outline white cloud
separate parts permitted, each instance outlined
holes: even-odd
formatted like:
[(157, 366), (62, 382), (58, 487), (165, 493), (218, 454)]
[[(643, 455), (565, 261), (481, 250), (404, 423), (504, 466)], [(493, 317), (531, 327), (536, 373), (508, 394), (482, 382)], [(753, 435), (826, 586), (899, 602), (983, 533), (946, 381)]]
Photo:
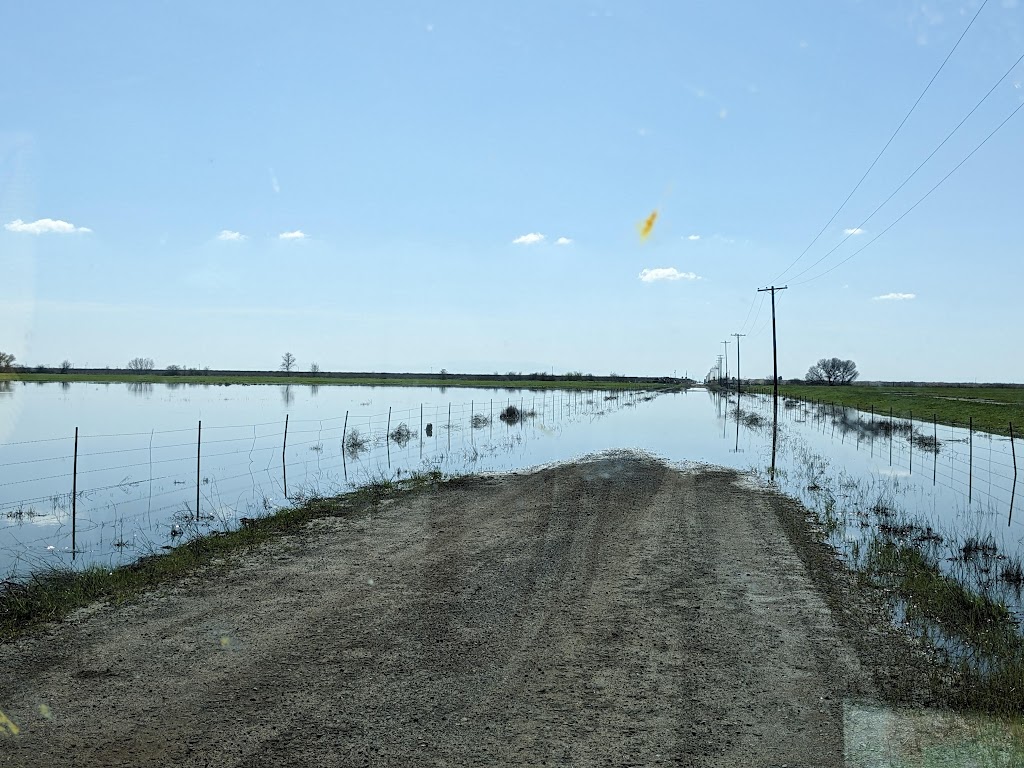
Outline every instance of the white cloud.
[(513, 244), (527, 245), (531, 245), (539, 243), (546, 239), (544, 234), (533, 232), (535, 233), (529, 233), (518, 237), (513, 240)]
[(26, 233), (37, 235), (45, 233), (91, 233), (91, 229), (84, 227), (77, 227), (66, 221), (45, 218), (30, 222), (24, 222), (21, 218), (5, 224), (5, 229), (12, 232)]
[(280, 193), (280, 186), (274, 170), (271, 167), (270, 172), (272, 188), (275, 194)]
[(894, 301), (912, 300), (916, 298), (916, 294), (912, 293), (890, 293), (874, 297), (873, 300), (877, 301), (896, 300)]
[(243, 241), (247, 239), (247, 236), (237, 231), (223, 230), (217, 235), (217, 240), (224, 241)]
[(699, 241), (702, 237), (698, 234), (691, 234), (686, 238), (690, 241)]
[(728, 115), (728, 110), (724, 107), (720, 109), (719, 114), (719, 118), (722, 119), (726, 119)]
[(308, 236), (300, 230), (296, 230), (294, 231), (281, 233), (278, 237), (282, 240), (301, 240), (306, 238)]
[(638, 276), (640, 280), (646, 282), (651, 282), (661, 280), (688, 280), (692, 281), (702, 279), (693, 272), (681, 272), (673, 267), (665, 268), (643, 269)]
[(844, 229), (844, 234), (849, 235), (860, 235), (864, 233), (864, 229), (857, 227), (852, 228), (848, 228)]
[(572, 244), (573, 240), (570, 238), (562, 236), (556, 240), (556, 245), (563, 246), (567, 246)]

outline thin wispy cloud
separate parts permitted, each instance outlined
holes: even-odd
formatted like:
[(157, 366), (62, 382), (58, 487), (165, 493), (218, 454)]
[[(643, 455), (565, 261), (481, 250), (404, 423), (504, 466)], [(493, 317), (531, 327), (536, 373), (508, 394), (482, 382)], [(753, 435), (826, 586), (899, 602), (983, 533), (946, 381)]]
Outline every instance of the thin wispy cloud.
[(895, 292), (874, 297), (873, 301), (899, 301), (912, 300), (916, 298), (916, 294), (912, 293), (903, 293)]
[(728, 110), (724, 107), (719, 110), (719, 115), (718, 113), (719, 118), (725, 120), (728, 116)]
[(278, 238), (282, 240), (299, 240), (306, 239), (307, 235), (303, 231), (299, 230), (294, 231), (286, 232), (279, 234)]
[(66, 221), (44, 218), (31, 222), (26, 222), (20, 219), (16, 219), (4, 225), (7, 231), (37, 235), (48, 233), (68, 234), (73, 233), (91, 233), (91, 229), (84, 227), (78, 227)]
[(864, 233), (864, 229), (857, 227), (852, 228), (848, 228), (844, 229), (844, 234), (849, 235), (860, 235)]
[(280, 186), (274, 170), (271, 167), (270, 171), (271, 181), (272, 188), (275, 194), (280, 194)]
[(217, 236), (216, 240), (225, 241), (233, 241), (238, 242), (246, 240), (247, 236), (239, 232), (230, 230), (222, 230)]
[(697, 234), (692, 234), (687, 237), (687, 240), (692, 241), (698, 241), (701, 239), (701, 235)]
[(676, 280), (685, 280), (692, 281), (702, 279), (693, 272), (681, 272), (672, 266), (668, 268), (663, 268), (643, 269), (639, 274), (639, 280), (646, 282), (651, 282), (663, 280), (675, 281)]
[(574, 241), (570, 238), (562, 236), (556, 240), (556, 245), (562, 246), (566, 246), (571, 245)]
[(546, 239), (544, 234), (534, 232), (528, 233), (515, 238), (512, 242), (513, 244), (522, 245), (531, 245), (539, 243)]

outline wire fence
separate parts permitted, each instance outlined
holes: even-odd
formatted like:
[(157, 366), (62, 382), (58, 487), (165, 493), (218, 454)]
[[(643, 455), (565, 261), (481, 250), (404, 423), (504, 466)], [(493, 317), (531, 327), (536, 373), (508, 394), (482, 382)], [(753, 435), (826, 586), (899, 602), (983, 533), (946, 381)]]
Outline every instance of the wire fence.
[[(851, 441), (858, 452), (862, 450), (891, 469), (923, 483), (950, 489), (962, 497), (968, 506), (981, 503), (989, 511), (1005, 515), (1007, 526), (1024, 525), (1016, 500), (1019, 462), (1024, 456), (1016, 446), (1019, 441), (1018, 427), (1007, 421), (1009, 437), (975, 430), (972, 418), (965, 423), (940, 424), (935, 413), (929, 418), (895, 416), (892, 411), (880, 413), (826, 401), (784, 398), (780, 400), (779, 416), (781, 421), (801, 422), (842, 443)], [(755, 388), (749, 392), (764, 396), (763, 403), (770, 403), (770, 389)]]
[(595, 418), (653, 397), (643, 390), (547, 390), (464, 402), (424, 403), (410, 407), (345, 412), (325, 417), (224, 425), (198, 421), (193, 427), (90, 435), (75, 428), (66, 435), (0, 444), (0, 573), (21, 574), (55, 563), (127, 562), (196, 535), (237, 527), (242, 519), (268, 513), (313, 496), (337, 493), (380, 479), (401, 478), (421, 469), (465, 471), (484, 459), (518, 451), (526, 441), (557, 435), (566, 424)]

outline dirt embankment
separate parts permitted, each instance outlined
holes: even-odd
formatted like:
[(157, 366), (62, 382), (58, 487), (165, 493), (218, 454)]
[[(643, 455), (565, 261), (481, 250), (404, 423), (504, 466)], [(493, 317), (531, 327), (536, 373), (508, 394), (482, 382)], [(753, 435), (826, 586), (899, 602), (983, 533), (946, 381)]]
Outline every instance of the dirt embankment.
[(237, 563), (117, 608), (102, 607), (1, 649), (0, 709), (21, 727), (20, 736), (0, 738), (0, 766), (537, 766), (541, 765), (842, 766), (844, 695), (871, 692), (856, 651), (780, 523), (776, 497), (745, 487), (731, 471), (680, 471), (636, 455), (617, 455), (524, 475), (466, 480), (384, 502), (368, 514), (319, 520), (307, 532), (239, 556)]

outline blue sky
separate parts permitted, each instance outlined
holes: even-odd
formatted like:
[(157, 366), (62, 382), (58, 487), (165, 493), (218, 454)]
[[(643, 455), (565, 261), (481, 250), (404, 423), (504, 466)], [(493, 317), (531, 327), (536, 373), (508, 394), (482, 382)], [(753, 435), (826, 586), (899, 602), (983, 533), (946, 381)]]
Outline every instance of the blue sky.
[[(756, 288), (789, 283), (778, 299), (780, 374), (800, 377), (819, 357), (853, 358), (866, 379), (1024, 381), (1020, 343), (1022, 113), (1015, 117), (928, 199), (863, 253), (815, 280), (907, 210), (1024, 100), (1024, 68), (1018, 67), (910, 184), (815, 269), (798, 274), (845, 238), (933, 149), (1024, 51), (1024, 9), (1014, 0), (989, 0), (961, 45), (856, 195), (795, 267), (784, 273), (841, 204), (960, 36), (982, 1), (835, 0), (714, 2), (310, 3), (190, 2), (9, 3), (0, 14), (0, 258), (4, 267), (0, 346), (26, 364), (125, 365), (131, 357), (214, 368), (274, 368), (285, 351), (330, 370), (581, 371), (704, 376), (732, 333), (743, 332), (743, 374), (771, 375), (771, 315)], [(659, 215), (648, 239), (637, 227), (655, 208)]]

